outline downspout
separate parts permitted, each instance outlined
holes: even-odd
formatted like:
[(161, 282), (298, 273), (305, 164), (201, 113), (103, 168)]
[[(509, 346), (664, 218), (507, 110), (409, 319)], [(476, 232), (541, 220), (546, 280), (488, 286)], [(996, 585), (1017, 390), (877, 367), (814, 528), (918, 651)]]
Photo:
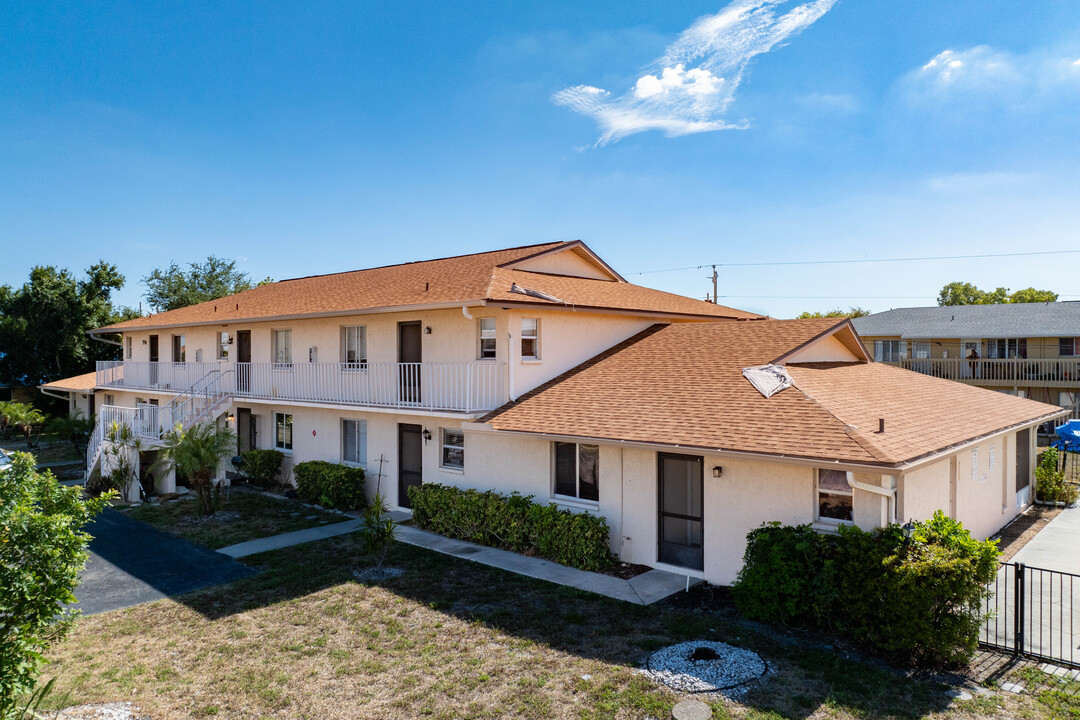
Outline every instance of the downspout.
[(514, 368), (515, 364), (512, 356), (514, 344), (511, 332), (508, 329), (508, 347), (507, 351), (508, 361), (508, 397), (511, 402), (517, 402), (517, 396), (515, 391), (514, 374)]
[(469, 311), (467, 305), (462, 305), (461, 309), (463, 314), (465, 318), (469, 320), (473, 320), (474, 318)]
[(848, 484), (853, 490), (857, 489), (876, 494), (887, 499), (887, 513), (890, 523), (896, 523), (896, 489), (889, 489), (872, 485), (855, 480), (853, 472), (847, 471), (846, 478)]
[(114, 345), (119, 347), (123, 347), (123, 343), (119, 341), (115, 341), (102, 338), (96, 335), (94, 331), (89, 331), (88, 334), (91, 339), (102, 343)]

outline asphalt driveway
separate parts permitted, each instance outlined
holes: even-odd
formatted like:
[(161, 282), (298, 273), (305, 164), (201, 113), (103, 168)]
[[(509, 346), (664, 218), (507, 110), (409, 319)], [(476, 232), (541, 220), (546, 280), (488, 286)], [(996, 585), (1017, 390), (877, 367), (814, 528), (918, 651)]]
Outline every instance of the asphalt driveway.
[(90, 557), (75, 593), (78, 602), (73, 606), (88, 615), (132, 606), (170, 596), (179, 595), (206, 587), (230, 582), (254, 574), (255, 570), (227, 556), (165, 533), (108, 508), (87, 529), (94, 538), (89, 547)]

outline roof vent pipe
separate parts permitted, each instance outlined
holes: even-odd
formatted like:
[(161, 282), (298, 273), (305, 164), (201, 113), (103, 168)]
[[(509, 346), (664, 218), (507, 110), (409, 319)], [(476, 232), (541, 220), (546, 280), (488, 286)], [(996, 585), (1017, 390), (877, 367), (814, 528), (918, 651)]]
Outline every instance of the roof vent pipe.
[(879, 418), (879, 424), (878, 433), (883, 434), (885, 431), (885, 419), (883, 418)]

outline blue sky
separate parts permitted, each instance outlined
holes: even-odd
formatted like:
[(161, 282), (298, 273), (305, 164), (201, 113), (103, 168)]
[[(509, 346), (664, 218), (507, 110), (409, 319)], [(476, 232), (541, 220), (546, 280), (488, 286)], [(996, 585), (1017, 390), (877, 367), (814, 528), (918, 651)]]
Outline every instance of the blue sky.
[[(1080, 6), (1072, 0), (1031, 2), (887, 0), (740, 2), (759, 14), (725, 27), (726, 2), (638, 3), (254, 3), (7, 3), (0, 17), (0, 283), (22, 283), (33, 264), (56, 264), (80, 271), (100, 258), (117, 264), (129, 280), (118, 300), (137, 305), (143, 289), (137, 281), (155, 267), (204, 259), (211, 252), (234, 259), (256, 279), (294, 277), (552, 240), (583, 239), (632, 281), (697, 297), (710, 290), (706, 269), (636, 275), (641, 271), (719, 263), (950, 255), (1080, 249)], [(1038, 257), (860, 265), (720, 268), (720, 302), (785, 317), (807, 310), (856, 305), (876, 310), (928, 303), (952, 279), (1015, 289), (1032, 285), (1080, 298), (1080, 254)]]

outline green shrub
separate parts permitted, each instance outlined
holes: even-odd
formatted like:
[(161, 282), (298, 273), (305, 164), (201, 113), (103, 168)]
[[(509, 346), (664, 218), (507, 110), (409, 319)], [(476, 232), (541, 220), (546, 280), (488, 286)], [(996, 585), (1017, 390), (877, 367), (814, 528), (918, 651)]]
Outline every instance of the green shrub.
[(296, 479), (298, 496), (305, 501), (316, 503), (324, 507), (342, 510), (350, 510), (364, 507), (366, 502), (364, 469), (323, 461), (308, 461), (296, 465), (293, 470)]
[(586, 513), (573, 513), (551, 504), (543, 505), (533, 502), (531, 496), (523, 496), (515, 492), (508, 496), (489, 491), (466, 490), (437, 484), (424, 484), (409, 488), (409, 498), (412, 504), (413, 520), (418, 526), (449, 537), (546, 558), (562, 564), (586, 570), (602, 570), (613, 564), (614, 560), (609, 550), (609, 530), (605, 519)]
[(819, 535), (808, 526), (787, 527), (774, 523), (752, 531), (734, 592), (739, 611), (753, 619), (790, 624), (807, 624), (834, 631), (909, 664), (932, 667), (953, 666), (968, 662), (976, 649), (987, 585), (998, 571), (996, 542), (975, 540), (959, 523), (938, 511), (929, 521), (917, 523), (912, 539), (906, 541), (898, 525), (867, 532), (851, 526), (842, 526), (836, 536)]
[(242, 462), (241, 469), (250, 482), (260, 487), (267, 488), (276, 487), (279, 483), (279, 474), (284, 458), (284, 454), (277, 450), (269, 449), (265, 450), (251, 450), (242, 454)]
[(1075, 485), (1065, 482), (1065, 474), (1063, 470), (1058, 470), (1059, 462), (1059, 451), (1054, 448), (1048, 448), (1043, 452), (1035, 472), (1036, 482), (1036, 499), (1043, 502), (1060, 502), (1070, 506), (1076, 503), (1080, 492)]
[(73, 625), (78, 612), (66, 604), (75, 601), (74, 590), (87, 557), (87, 544), (91, 538), (84, 529), (111, 497), (107, 494), (94, 499), (83, 499), (81, 489), (61, 486), (50, 472), (36, 472), (34, 456), (26, 453), (13, 453), (12, 466), (0, 474), (0, 643), (0, 717), (23, 718), (20, 696), (36, 693), (40, 699), (44, 689), (35, 690), (38, 674), (50, 647), (64, 637)]

